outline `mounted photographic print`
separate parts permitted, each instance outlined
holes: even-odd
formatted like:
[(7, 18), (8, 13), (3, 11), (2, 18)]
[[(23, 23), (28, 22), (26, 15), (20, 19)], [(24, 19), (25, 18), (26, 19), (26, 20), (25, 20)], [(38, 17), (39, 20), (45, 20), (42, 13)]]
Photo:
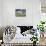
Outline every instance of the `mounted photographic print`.
[(17, 17), (25, 17), (26, 15), (26, 9), (17, 9), (15, 10), (16, 16)]

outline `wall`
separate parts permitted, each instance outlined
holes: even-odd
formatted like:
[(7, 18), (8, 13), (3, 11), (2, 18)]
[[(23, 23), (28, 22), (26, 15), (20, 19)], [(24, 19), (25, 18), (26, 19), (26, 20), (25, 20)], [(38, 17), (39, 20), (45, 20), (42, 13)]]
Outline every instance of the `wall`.
[(2, 0), (0, 0), (0, 27), (2, 24)]
[[(3, 0), (3, 18), (2, 22), (4, 22), (2, 24), (3, 26), (8, 25), (31, 25), (36, 26), (38, 23), (40, 19), (40, 1), (38, 0)], [(16, 17), (15, 14), (15, 9), (20, 9), (18, 8), (22, 9), (26, 9), (26, 17)]]

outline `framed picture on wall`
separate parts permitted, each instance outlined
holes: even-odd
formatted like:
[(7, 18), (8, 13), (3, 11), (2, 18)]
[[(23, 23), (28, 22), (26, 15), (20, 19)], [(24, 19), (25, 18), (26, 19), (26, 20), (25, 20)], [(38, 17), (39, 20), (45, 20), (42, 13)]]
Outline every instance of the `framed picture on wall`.
[(26, 9), (16, 9), (15, 12), (16, 17), (25, 17), (26, 15)]

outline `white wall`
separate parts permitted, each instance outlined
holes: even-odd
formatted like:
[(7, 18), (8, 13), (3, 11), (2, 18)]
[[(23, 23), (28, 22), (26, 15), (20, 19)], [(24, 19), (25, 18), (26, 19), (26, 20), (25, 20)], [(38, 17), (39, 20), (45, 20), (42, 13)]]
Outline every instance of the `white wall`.
[(34, 27), (37, 26), (37, 23), (38, 25), (41, 19), (41, 14), (40, 16), (41, 12), (40, 14), (41, 7), (41, 3), (40, 0), (34, 0), (33, 7), (33, 25)]
[[(8, 25), (31, 25), (36, 26), (40, 19), (40, 1), (38, 0), (3, 0), (3, 22), (2, 20), (3, 23), (2, 24), (3, 26)], [(15, 9), (26, 9), (26, 17), (16, 17), (15, 14)]]
[(2, 24), (2, 0), (0, 0), (0, 27)]

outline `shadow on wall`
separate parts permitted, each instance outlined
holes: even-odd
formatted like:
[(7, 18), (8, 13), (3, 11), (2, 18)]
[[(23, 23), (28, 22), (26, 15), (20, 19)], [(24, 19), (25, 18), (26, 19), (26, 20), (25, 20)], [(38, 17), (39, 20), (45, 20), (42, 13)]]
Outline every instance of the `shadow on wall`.
[(0, 27), (0, 40), (3, 40), (3, 37), (4, 27)]

